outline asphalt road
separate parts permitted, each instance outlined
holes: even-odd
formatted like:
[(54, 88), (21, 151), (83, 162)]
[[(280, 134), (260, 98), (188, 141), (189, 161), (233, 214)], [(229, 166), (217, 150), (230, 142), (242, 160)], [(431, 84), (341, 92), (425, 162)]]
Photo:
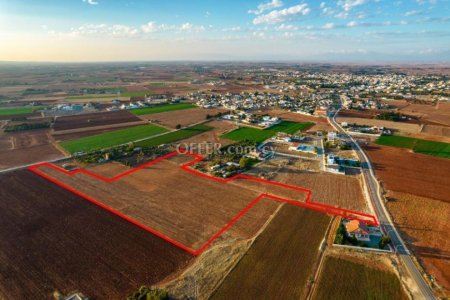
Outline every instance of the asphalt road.
[(431, 289), (427, 284), (425, 280), (413, 261), (410, 253), (390, 217), (384, 205), (384, 201), (379, 192), (379, 185), (374, 173), (369, 159), (357, 142), (336, 122), (335, 117), (339, 110), (337, 110), (332, 116), (328, 116), (328, 120), (333, 127), (340, 133), (343, 134), (354, 144), (354, 148), (361, 162), (362, 172), (372, 206), (379, 222), (385, 233), (389, 235), (392, 241), (392, 245), (395, 251), (402, 261), (413, 279), (423, 299), (436, 299)]

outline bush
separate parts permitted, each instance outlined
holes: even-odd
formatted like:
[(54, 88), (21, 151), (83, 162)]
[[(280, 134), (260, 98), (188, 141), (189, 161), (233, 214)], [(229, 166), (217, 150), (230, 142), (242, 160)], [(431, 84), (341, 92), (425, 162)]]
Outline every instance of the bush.
[(167, 290), (152, 289), (145, 286), (142, 286), (138, 291), (134, 292), (132, 296), (127, 297), (127, 300), (168, 300), (169, 298)]
[(380, 249), (384, 249), (387, 245), (391, 243), (391, 238), (388, 236), (382, 236), (379, 242), (379, 247)]

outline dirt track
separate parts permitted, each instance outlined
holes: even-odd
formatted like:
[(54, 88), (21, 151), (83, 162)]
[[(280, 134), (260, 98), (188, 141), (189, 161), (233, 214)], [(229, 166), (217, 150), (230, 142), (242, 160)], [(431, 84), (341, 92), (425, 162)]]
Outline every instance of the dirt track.
[(123, 299), (143, 284), (152, 285), (186, 266), (192, 258), (190, 254), (118, 217), (94, 205), (66, 190), (27, 170), (22, 170), (0, 176), (0, 209), (2, 216), (0, 220), (0, 299), (50, 299), (53, 291), (58, 290), (66, 294), (75, 291), (81, 291), (92, 299)]

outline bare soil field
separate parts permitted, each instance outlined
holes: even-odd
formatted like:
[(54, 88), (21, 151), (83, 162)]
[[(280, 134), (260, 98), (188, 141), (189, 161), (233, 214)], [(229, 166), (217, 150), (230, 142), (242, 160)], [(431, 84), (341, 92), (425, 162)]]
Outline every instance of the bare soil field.
[(421, 133), (424, 133), (434, 135), (438, 135), (448, 137), (450, 137), (450, 127), (445, 126), (431, 125), (425, 125), (422, 130)]
[(179, 110), (167, 112), (146, 115), (140, 116), (151, 121), (154, 123), (163, 125), (174, 129), (177, 125), (186, 126), (200, 122), (206, 120), (207, 115), (213, 116), (220, 112), (224, 112), (228, 110), (218, 108), (216, 109), (190, 108), (192, 109)]
[(127, 111), (121, 110), (122, 111), (105, 112), (84, 114), (69, 116), (65, 116), (56, 118), (53, 128), (56, 131), (67, 130), (90, 127), (118, 124), (130, 122), (136, 122), (141, 121), (141, 119)]
[(399, 192), (388, 192), (388, 207), (393, 216), (396, 224), (406, 242), (411, 246), (413, 251), (417, 254), (420, 261), (430, 275), (434, 277), (439, 285), (443, 288), (442, 294), (450, 297), (450, 240), (449, 238), (450, 226), (449, 218), (450, 214), (450, 203)]
[(422, 119), (435, 124), (438, 125), (450, 126), (450, 102), (439, 102), (439, 104), (434, 106), (430, 104), (431, 105), (425, 104), (411, 104), (399, 110), (402, 113), (409, 114), (418, 116)]
[(32, 163), (56, 159), (65, 156), (57, 148), (53, 146), (53, 141), (49, 134), (49, 130), (45, 129), (43, 130), (35, 130), (23, 132), (5, 133), (0, 131), (0, 169), (3, 169)]
[(413, 153), (406, 149), (377, 145), (368, 145), (363, 147), (372, 162), (377, 176), (381, 181), (385, 189), (399, 192), (410, 193), (419, 196), (431, 198), (443, 201), (450, 202), (450, 187), (449, 182), (450, 164), (450, 160), (421, 154)]
[(312, 275), (313, 267), (317, 260), (319, 245), (323, 238), (330, 220), (329, 216), (318, 212), (299, 207), (292, 207), (285, 204), (267, 227), (257, 238), (251, 247), (211, 297), (213, 299), (304, 299), (308, 288), (308, 280)]
[(389, 121), (374, 119), (361, 118), (343, 117), (338, 116), (335, 120), (339, 123), (346, 122), (350, 124), (357, 123), (355, 124), (383, 127), (390, 129), (394, 129), (400, 132), (413, 133), (419, 133), (421, 128), (419, 124), (414, 124), (398, 122)]
[(365, 299), (398, 299), (405, 300), (410, 299), (403, 290), (399, 278), (387, 268), (380, 268), (380, 264), (374, 264), (373, 260), (363, 259), (356, 259), (350, 256), (344, 256), (326, 255), (316, 291), (312, 299), (334, 299), (338, 300)]
[[(91, 197), (148, 227), (193, 250), (197, 250), (218, 232), (242, 210), (262, 192), (235, 184), (226, 184), (193, 174), (180, 168), (180, 163), (185, 163), (192, 160), (191, 156), (178, 154), (111, 182), (105, 182), (82, 173), (78, 173), (71, 176), (45, 166), (39, 167), (39, 170), (87, 196)], [(262, 204), (254, 207), (248, 211), (248, 222), (240, 222), (238, 226), (231, 226), (229, 230), (244, 238), (251, 238), (272, 212), (269, 206)], [(109, 163), (98, 166), (94, 171), (104, 168), (103, 175), (111, 167)], [(296, 196), (299, 200), (303, 200), (306, 194), (296, 192)], [(111, 166), (117, 170), (117, 166)]]
[(274, 109), (272, 110), (263, 110), (256, 112), (259, 114), (267, 114), (271, 116), (276, 116), (288, 121), (299, 122), (313, 122), (316, 124), (307, 130), (314, 131), (322, 130), (329, 131), (334, 131), (333, 127), (330, 125), (325, 117), (317, 117), (305, 115), (297, 113), (289, 112), (285, 110)]
[(276, 159), (271, 161), (259, 164), (249, 172), (256, 177), (262, 174), (267, 174), (266, 179), (301, 187), (311, 190), (311, 200), (317, 202), (342, 208), (350, 209), (361, 212), (369, 212), (364, 197), (361, 183), (359, 177), (330, 174), (331, 173), (322, 173), (310, 172), (299, 169), (296, 162), (293, 161), (291, 164), (281, 167), (278, 164)]
[(0, 210), (2, 214), (0, 221), (0, 299), (52, 299), (52, 293), (57, 290), (65, 294), (77, 291), (81, 292), (93, 299), (124, 299), (141, 285), (152, 285), (185, 268), (193, 258), (190, 254), (81, 198), (70, 192), (27, 170), (22, 170), (0, 175)]
[(378, 114), (384, 111), (379, 110), (371, 109), (360, 111), (352, 109), (342, 109), (344, 110), (340, 110), (338, 116), (341, 117), (360, 118), (368, 119), (372, 119)]

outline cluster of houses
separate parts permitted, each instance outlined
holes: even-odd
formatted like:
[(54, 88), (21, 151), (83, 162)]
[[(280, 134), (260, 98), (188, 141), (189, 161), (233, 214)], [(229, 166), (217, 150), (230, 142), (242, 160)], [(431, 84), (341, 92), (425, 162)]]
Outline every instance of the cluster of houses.
[(380, 135), (385, 134), (383, 135), (388, 135), (392, 134), (392, 131), (382, 126), (361, 125), (355, 124), (350, 124), (346, 122), (342, 122), (341, 125), (344, 129), (350, 133), (355, 134), (363, 134)]
[(240, 123), (244, 123), (244, 124), (256, 126), (263, 129), (271, 127), (277, 124), (281, 123), (281, 119), (277, 117), (264, 116), (251, 114), (251, 113), (243, 111), (236, 111), (222, 116), (222, 119), (230, 121), (234, 121)]
[(205, 108), (213, 108), (222, 107), (231, 110), (254, 110), (274, 108), (275, 107), (309, 115), (318, 114), (318, 113), (323, 114), (332, 102), (326, 95), (320, 94), (309, 94), (301, 97), (297, 96), (283, 95), (269, 92), (263, 93), (256, 92), (252, 93), (244, 92), (237, 94), (228, 93), (220, 95), (214, 94), (210, 94), (203, 92), (189, 94), (189, 100), (195, 101), (198, 106)]

